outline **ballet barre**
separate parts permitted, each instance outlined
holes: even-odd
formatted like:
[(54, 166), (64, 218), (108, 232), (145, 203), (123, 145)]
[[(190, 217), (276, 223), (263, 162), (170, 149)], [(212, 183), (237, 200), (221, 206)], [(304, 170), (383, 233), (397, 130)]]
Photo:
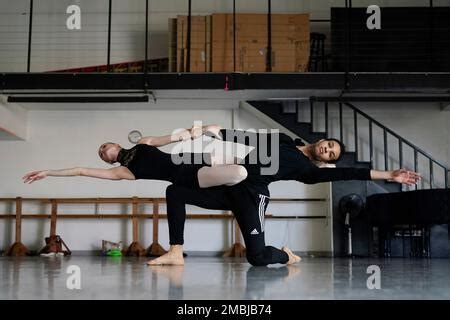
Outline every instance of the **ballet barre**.
[[(137, 197), (123, 198), (27, 198), (17, 197), (15, 198), (0, 198), (0, 202), (13, 202), (15, 205), (15, 213), (4, 214), (0, 214), (0, 219), (15, 219), (15, 241), (6, 252), (5, 255), (12, 256), (23, 256), (29, 253), (28, 248), (23, 244), (21, 239), (22, 231), (22, 219), (50, 219), (50, 235), (56, 235), (57, 219), (132, 219), (132, 242), (127, 248), (123, 250), (123, 254), (129, 256), (159, 256), (167, 252), (159, 243), (159, 219), (167, 219), (167, 214), (160, 214), (159, 209), (160, 204), (166, 203), (166, 198), (141, 198)], [(131, 214), (70, 213), (65, 214), (58, 211), (58, 205), (81, 204), (96, 205), (96, 211), (99, 204), (124, 204), (133, 206)], [(226, 213), (218, 214), (198, 214), (190, 213), (186, 215), (186, 219), (231, 219), (234, 226), (234, 243), (231, 248), (225, 252), (224, 256), (245, 256), (245, 248), (241, 242), (240, 230), (231, 211), (226, 211)], [(146, 249), (139, 243), (139, 219), (152, 219), (153, 237), (151, 245)], [(23, 202), (37, 202), (41, 204), (47, 204), (51, 206), (51, 210), (50, 214), (29, 214), (23, 213)], [(272, 202), (324, 202), (329, 199), (324, 198), (305, 198), (301, 199), (277, 198), (269, 200)], [(310, 219), (318, 219), (327, 218), (327, 216), (275, 216), (266, 212), (266, 218), (281, 219), (297, 219), (301, 218)], [(153, 213), (140, 213), (139, 206), (143, 204), (152, 204)]]

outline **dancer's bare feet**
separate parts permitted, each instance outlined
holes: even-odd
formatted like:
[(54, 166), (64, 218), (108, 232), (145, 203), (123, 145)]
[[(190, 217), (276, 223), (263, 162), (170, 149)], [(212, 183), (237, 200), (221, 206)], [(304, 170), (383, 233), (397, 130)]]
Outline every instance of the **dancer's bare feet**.
[(282, 250), (286, 252), (288, 254), (289, 258), (288, 262), (287, 263), (288, 265), (298, 263), (300, 260), (301, 262), (301, 257), (300, 257), (296, 255), (287, 247), (283, 247)]
[(184, 265), (183, 249), (183, 245), (172, 245), (167, 253), (159, 257), (154, 259), (147, 262), (148, 265)]

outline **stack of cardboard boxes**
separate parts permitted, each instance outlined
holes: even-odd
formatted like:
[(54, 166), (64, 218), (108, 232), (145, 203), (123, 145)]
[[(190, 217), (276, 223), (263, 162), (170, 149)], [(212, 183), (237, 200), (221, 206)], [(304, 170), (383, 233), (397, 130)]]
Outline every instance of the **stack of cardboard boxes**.
[[(191, 16), (191, 35), (190, 72), (264, 72), (268, 71), (268, 43), (267, 14), (236, 14), (236, 34), (235, 38), (236, 47), (234, 52), (233, 25), (233, 14), (214, 14), (210, 16)], [(272, 65), (272, 72), (302, 72), (307, 71), (309, 56), (309, 14), (273, 14), (271, 19)], [(171, 71), (183, 72), (187, 71), (187, 16), (177, 16), (176, 28), (169, 28), (169, 38), (173, 39), (176, 32), (176, 57), (173, 53), (174, 43), (170, 43), (169, 55), (170, 65), (176, 66), (176, 70)], [(169, 26), (174, 24), (174, 19), (170, 19)]]
[(189, 70), (191, 72), (207, 72), (211, 71), (210, 65), (211, 65), (210, 59), (211, 55), (211, 16), (191, 16), (191, 22), (190, 57), (190, 68), (187, 68), (188, 46), (188, 16), (178, 16), (177, 21), (176, 40), (177, 38), (176, 46), (177, 50), (176, 63), (178, 72), (185, 72)]

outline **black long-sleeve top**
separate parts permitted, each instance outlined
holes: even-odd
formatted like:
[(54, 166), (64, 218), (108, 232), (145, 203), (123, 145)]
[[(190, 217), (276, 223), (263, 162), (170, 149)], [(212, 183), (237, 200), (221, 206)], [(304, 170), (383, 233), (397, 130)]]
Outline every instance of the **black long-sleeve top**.
[[(299, 139), (294, 140), (284, 133), (257, 133), (246, 131), (223, 129), (220, 132), (223, 140), (244, 144), (250, 146), (255, 147), (245, 158), (242, 164), (247, 170), (248, 174), (247, 182), (265, 183), (268, 184), (275, 181), (282, 180), (296, 180), (307, 184), (343, 180), (371, 180), (370, 169), (364, 168), (319, 168), (301, 151), (296, 147), (304, 145)], [(272, 152), (274, 147), (278, 147), (278, 154), (279, 164), (278, 169), (275, 173), (267, 175), (262, 174), (262, 168), (267, 168), (275, 164), (276, 152)], [(267, 163), (268, 155), (273, 155), (271, 162)], [(278, 135), (278, 144), (275, 136)]]

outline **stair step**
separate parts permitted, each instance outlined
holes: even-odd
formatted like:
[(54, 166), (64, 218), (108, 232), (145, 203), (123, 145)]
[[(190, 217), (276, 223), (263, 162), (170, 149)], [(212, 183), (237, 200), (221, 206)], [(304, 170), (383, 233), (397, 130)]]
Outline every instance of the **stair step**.
[(356, 161), (356, 163), (363, 165), (368, 165), (366, 166), (371, 167), (371, 162), (369, 161)]
[(391, 182), (389, 183), (383, 180), (371, 180), (373, 181), (368, 181), (367, 187), (368, 194), (380, 193), (381, 191), (382, 193), (389, 192), (398, 192), (402, 191), (402, 185), (398, 183), (393, 183)]
[(286, 111), (282, 108), (284, 107), (281, 107), (281, 114), (286, 115), (290, 115), (297, 114), (297, 110), (291, 111)]
[(372, 182), (380, 186), (388, 192), (400, 192), (402, 189), (402, 185), (398, 183), (394, 182), (390, 182), (383, 180), (372, 180)]
[(306, 122), (300, 122), (296, 121), (296, 126), (302, 128), (307, 129), (310, 133), (311, 131), (311, 124)]
[(341, 156), (344, 157), (355, 157), (356, 155), (357, 154), (353, 151), (345, 151), (343, 155)]
[(356, 156), (355, 152), (344, 152), (344, 154), (343, 154), (338, 162), (340, 166), (344, 166), (344, 167), (348, 166), (352, 166), (356, 164), (357, 164)]
[(360, 161), (356, 159), (357, 157), (355, 152), (345, 152), (342, 156), (338, 163), (343, 166), (349, 166), (363, 168), (371, 168), (371, 164), (370, 161)]

